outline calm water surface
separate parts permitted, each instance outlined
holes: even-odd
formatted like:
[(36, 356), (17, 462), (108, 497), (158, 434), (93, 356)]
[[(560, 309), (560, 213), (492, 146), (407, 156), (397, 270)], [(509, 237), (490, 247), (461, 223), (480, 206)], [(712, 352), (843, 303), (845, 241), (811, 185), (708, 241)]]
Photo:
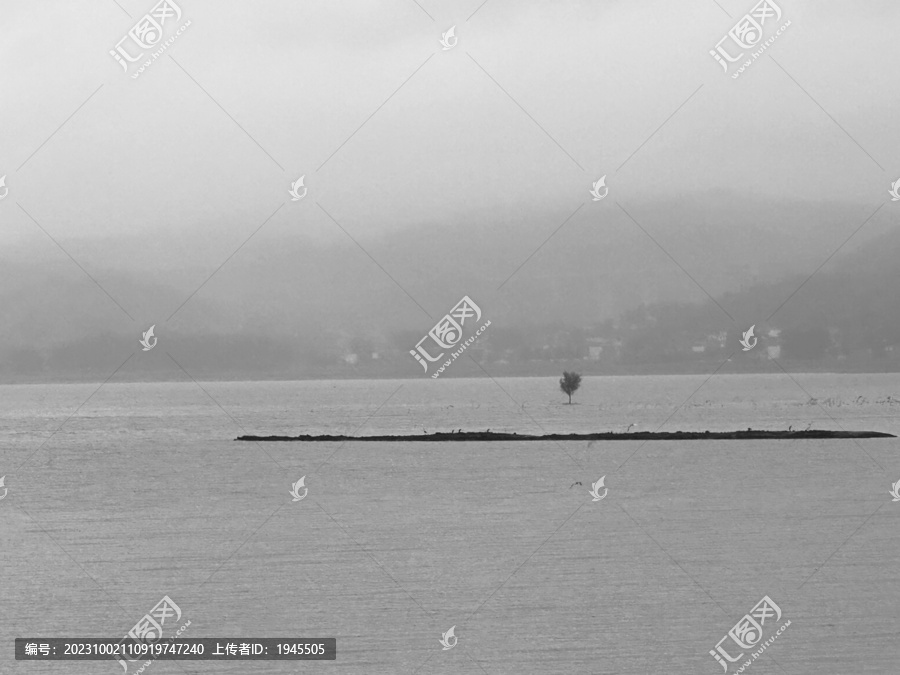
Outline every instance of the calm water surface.
[[(745, 673), (896, 673), (900, 655), (900, 507), (887, 493), (900, 476), (899, 439), (866, 441), (322, 444), (233, 442), (238, 434), (401, 433), (486, 429), (527, 433), (644, 430), (839, 428), (900, 432), (900, 375), (718, 375), (585, 378), (570, 407), (553, 378), (373, 381), (122, 384), (0, 386), (0, 469), (9, 491), (0, 504), (0, 673), (122, 673), (115, 662), (18, 663), (12, 660), (12, 638), (19, 636), (122, 636), (166, 593), (192, 622), (184, 637), (337, 637), (337, 662), (157, 662), (143, 672), (161, 673), (722, 673), (708, 652), (763, 595), (769, 595), (793, 623)], [(605, 474), (608, 498), (593, 503), (587, 490)], [(290, 485), (305, 474), (308, 498), (292, 503)], [(458, 647), (442, 652), (439, 637), (455, 624)]]

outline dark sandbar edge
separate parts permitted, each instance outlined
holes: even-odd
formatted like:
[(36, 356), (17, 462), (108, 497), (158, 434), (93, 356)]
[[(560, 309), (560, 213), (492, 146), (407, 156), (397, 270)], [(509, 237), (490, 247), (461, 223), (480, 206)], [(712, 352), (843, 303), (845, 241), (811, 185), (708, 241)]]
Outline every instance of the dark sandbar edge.
[(722, 432), (655, 432), (564, 434), (533, 435), (484, 431), (480, 432), (440, 432), (428, 434), (403, 435), (361, 436), (327, 435), (265, 436), (246, 435), (237, 437), (236, 441), (290, 441), (313, 442), (337, 441), (406, 442), (433, 442), (508, 441), (586, 441), (596, 440), (609, 441), (632, 440), (752, 440), (841, 439), (882, 438), (896, 438), (893, 434), (871, 431), (832, 431), (828, 430), (774, 431), (748, 429), (744, 431)]

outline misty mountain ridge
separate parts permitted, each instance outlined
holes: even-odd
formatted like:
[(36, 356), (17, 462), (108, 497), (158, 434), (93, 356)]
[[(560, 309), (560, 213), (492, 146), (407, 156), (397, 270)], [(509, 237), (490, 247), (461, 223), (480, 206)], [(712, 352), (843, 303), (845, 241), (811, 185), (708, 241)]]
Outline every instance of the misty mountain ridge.
[[(376, 237), (366, 236), (365, 226), (329, 209), (349, 235), (343, 233), (323, 214), (307, 210), (311, 232), (329, 232), (331, 237), (310, 238), (296, 222), (263, 227), (212, 278), (208, 278), (255, 228), (213, 241), (188, 233), (158, 233), (147, 240), (125, 236), (101, 242), (60, 239), (60, 243), (134, 318), (133, 322), (79, 268), (42, 235), (3, 254), (0, 339), (2, 360), (32, 352), (32, 365), (54, 353), (65, 362), (96, 345), (124, 340), (126, 357), (143, 330), (156, 323), (156, 335), (173, 346), (189, 337), (199, 353), (219, 345), (241, 363), (263, 362), (277, 372), (278, 357), (308, 358), (322, 367), (364, 343), (375, 350), (404, 352), (464, 295), (470, 295), (495, 325), (522, 331), (538, 325), (591, 326), (646, 305), (686, 303), (703, 308), (712, 294), (736, 319), (773, 311), (800, 281), (833, 253), (868, 216), (859, 205), (758, 202), (718, 194), (711, 205), (699, 198), (673, 203), (621, 204), (637, 224), (613, 202), (585, 205), (560, 228), (570, 213), (538, 214), (519, 224), (480, 214), (464, 225), (419, 227)], [(885, 311), (893, 299), (872, 286), (893, 285), (900, 237), (874, 221), (858, 232), (815, 278), (817, 282), (781, 312), (848, 312), (866, 316)], [(834, 307), (834, 297), (853, 298), (847, 308)], [(303, 289), (324, 287), (329, 291), (321, 296)], [(824, 299), (813, 289), (824, 287), (831, 293)], [(167, 318), (196, 291), (168, 323)], [(412, 344), (397, 344), (400, 334)]]

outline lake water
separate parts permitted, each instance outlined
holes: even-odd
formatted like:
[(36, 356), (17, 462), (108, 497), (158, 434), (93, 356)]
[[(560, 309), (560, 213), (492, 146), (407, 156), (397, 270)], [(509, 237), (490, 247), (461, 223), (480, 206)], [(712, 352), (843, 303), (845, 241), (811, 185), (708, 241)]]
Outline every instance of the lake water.
[[(245, 443), (232, 440), (241, 434), (416, 433), (462, 429), (538, 433), (641, 430), (864, 429), (900, 434), (900, 374), (587, 377), (569, 406), (553, 378), (287, 382), (37, 385), (0, 386), (0, 476), (6, 475), (7, 496), (0, 501), (0, 673), (122, 673), (115, 662), (14, 662), (14, 637), (121, 637), (166, 594), (192, 623), (183, 637), (337, 637), (337, 662), (155, 662), (148, 673), (604, 673), (723, 673), (708, 651), (765, 595), (771, 597), (791, 624), (745, 673), (887, 674), (900, 672), (900, 509), (888, 492), (900, 476), (899, 440), (793, 441), (446, 443)], [(604, 474), (608, 497), (595, 503), (587, 491)], [(291, 502), (291, 484), (306, 475), (307, 499)], [(455, 624), (458, 645), (443, 652), (440, 636)], [(771, 618), (763, 627), (764, 641), (778, 628)]]

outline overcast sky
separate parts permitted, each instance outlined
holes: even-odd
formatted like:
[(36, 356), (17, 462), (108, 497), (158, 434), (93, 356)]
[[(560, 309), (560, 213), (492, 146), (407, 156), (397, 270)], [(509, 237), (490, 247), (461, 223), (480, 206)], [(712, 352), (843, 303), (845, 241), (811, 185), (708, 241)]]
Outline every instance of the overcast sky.
[[(818, 201), (837, 200), (877, 206), (900, 173), (900, 40), (900, 8), (895, 1), (780, 3), (790, 27), (738, 81), (724, 74), (708, 52), (752, 5), (744, 0), (565, 2), (494, 0), (449, 3), (434, 0), (263, 2), (179, 0), (189, 28), (138, 80), (128, 77), (107, 52), (154, 3), (141, 0), (86, 0), (78, 2), (5, 2), (0, 33), (0, 169), (14, 198), (0, 203), (3, 242), (34, 237), (33, 226), (15, 204), (19, 203), (56, 237), (138, 235), (205, 228), (246, 232), (284, 205), (268, 226), (323, 236), (341, 236), (316, 203), (362, 238), (400, 227), (452, 226), (464, 219), (517, 218), (536, 211), (566, 214), (587, 200), (591, 183), (605, 173), (612, 194), (625, 205), (648, 199), (675, 199), (715, 189)], [(296, 203), (288, 197), (289, 184), (305, 173), (308, 198)], [(458, 46), (444, 52), (438, 40), (455, 24)]]

